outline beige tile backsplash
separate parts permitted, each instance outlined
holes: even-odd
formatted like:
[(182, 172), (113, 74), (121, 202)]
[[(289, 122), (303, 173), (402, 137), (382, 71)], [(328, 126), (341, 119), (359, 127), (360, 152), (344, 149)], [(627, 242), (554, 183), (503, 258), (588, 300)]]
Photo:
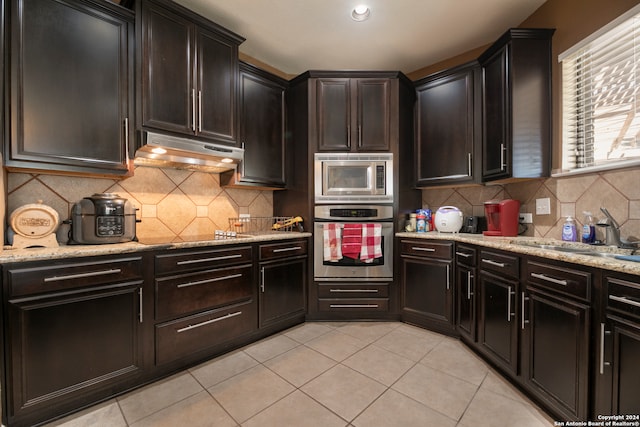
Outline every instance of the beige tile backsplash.
[[(167, 237), (173, 240), (201, 234), (212, 234), (216, 230), (229, 230), (228, 218), (246, 214), (256, 217), (273, 215), (273, 191), (227, 189), (220, 187), (219, 175), (176, 169), (165, 169), (137, 166), (133, 177), (123, 180), (118, 180), (21, 173), (7, 173), (7, 217), (17, 208), (26, 204), (35, 203), (39, 200), (52, 207), (58, 212), (61, 221), (69, 218), (71, 209), (74, 203), (95, 193), (113, 192), (133, 202), (138, 209), (137, 216), (141, 220), (136, 229), (138, 237)], [(57, 231), (57, 241), (67, 243), (69, 226), (62, 224)]]
[[(228, 218), (246, 213), (252, 216), (273, 216), (273, 191), (220, 188), (219, 175), (175, 169), (166, 169), (138, 166), (133, 177), (121, 181), (117, 180), (20, 173), (7, 173), (7, 218), (16, 207), (41, 200), (58, 212), (61, 220), (68, 219), (73, 203), (94, 193), (114, 192), (132, 201), (139, 210), (137, 216), (143, 221), (137, 225), (138, 237), (168, 237), (178, 239), (228, 228)], [(521, 212), (534, 213), (534, 219), (525, 235), (560, 239), (562, 225), (567, 214), (575, 217), (580, 225), (583, 219), (582, 211), (590, 211), (598, 218), (602, 218), (600, 206), (606, 207), (621, 225), (621, 235), (631, 240), (640, 239), (640, 168), (571, 177), (526, 180), (502, 185), (426, 189), (422, 191), (423, 207), (436, 208), (447, 205), (458, 206), (465, 215), (484, 215), (483, 203), (487, 200), (513, 198), (521, 201)], [(546, 197), (551, 198), (551, 215), (535, 215), (535, 199)], [(61, 225), (57, 233), (58, 241), (67, 242), (68, 225)]]
[[(453, 188), (424, 189), (422, 193), (423, 207), (428, 207), (434, 210), (441, 206), (451, 205), (460, 208), (465, 215), (484, 215), (483, 202), (492, 199), (505, 199), (510, 198), (519, 200), (521, 204), (521, 212), (533, 213), (533, 223), (523, 235), (560, 239), (562, 226), (567, 215), (575, 217), (579, 226), (583, 222), (583, 211), (589, 211), (598, 219), (604, 218), (599, 207), (606, 207), (621, 226), (621, 236), (630, 240), (640, 240), (640, 168), (630, 169), (569, 177), (526, 180), (508, 184)], [(548, 197), (551, 201), (551, 215), (535, 215), (535, 199)], [(600, 227), (596, 227), (597, 233), (603, 233)]]

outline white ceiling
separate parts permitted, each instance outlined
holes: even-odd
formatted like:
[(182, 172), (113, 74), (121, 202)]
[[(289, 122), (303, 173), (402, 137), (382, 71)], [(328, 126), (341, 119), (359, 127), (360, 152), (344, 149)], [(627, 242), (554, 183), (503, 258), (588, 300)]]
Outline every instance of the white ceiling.
[[(398, 70), (408, 73), (492, 42), (510, 27), (517, 27), (546, 0), (177, 0), (175, 1), (246, 38), (240, 48), (241, 52), (272, 66), (287, 74), (296, 75), (307, 70)], [(367, 4), (371, 11), (371, 18), (363, 23), (351, 20), (351, 9), (359, 4)]]

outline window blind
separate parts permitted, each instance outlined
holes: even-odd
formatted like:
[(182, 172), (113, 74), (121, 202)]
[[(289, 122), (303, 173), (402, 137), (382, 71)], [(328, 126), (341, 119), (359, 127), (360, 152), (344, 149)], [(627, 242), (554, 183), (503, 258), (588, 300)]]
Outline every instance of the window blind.
[(638, 98), (640, 87), (640, 12), (595, 37), (570, 53), (561, 57), (562, 67), (563, 127), (563, 170), (567, 171), (611, 164), (623, 163), (629, 160), (640, 160), (640, 103)]

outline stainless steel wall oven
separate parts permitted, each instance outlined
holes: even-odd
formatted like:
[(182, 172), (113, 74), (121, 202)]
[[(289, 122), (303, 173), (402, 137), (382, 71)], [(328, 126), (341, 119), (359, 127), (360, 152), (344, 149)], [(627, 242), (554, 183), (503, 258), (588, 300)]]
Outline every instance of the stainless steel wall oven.
[[(316, 205), (314, 215), (314, 281), (388, 281), (393, 280), (393, 206), (381, 205)], [(375, 237), (367, 238), (364, 232), (360, 243), (356, 238), (355, 249), (347, 255), (345, 230), (352, 230), (355, 225), (359, 229), (377, 230)], [(328, 238), (330, 228), (339, 230), (338, 236), (332, 235)], [(358, 244), (362, 245), (362, 252), (357, 254)], [(371, 246), (367, 246), (367, 242), (376, 242)], [(368, 252), (366, 257), (363, 252)], [(326, 246), (337, 246), (330, 248)]]

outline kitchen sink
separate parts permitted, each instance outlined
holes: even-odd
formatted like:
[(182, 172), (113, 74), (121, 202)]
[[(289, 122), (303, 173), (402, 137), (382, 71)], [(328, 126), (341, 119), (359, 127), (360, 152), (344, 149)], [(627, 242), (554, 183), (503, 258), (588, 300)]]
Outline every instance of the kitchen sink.
[(518, 245), (548, 250), (565, 252), (574, 253), (578, 253), (593, 252), (593, 250), (589, 248), (578, 247), (557, 245), (542, 244), (523, 242), (519, 242)]
[(596, 257), (611, 258), (615, 258), (616, 256), (620, 256), (621, 254), (606, 252), (580, 252), (581, 255), (584, 255)]
[(518, 245), (553, 251), (583, 255), (594, 257), (609, 258), (614, 258), (617, 256), (625, 254), (623, 253), (611, 252), (598, 250), (599, 246), (578, 246), (543, 244), (524, 242), (517, 242)]

